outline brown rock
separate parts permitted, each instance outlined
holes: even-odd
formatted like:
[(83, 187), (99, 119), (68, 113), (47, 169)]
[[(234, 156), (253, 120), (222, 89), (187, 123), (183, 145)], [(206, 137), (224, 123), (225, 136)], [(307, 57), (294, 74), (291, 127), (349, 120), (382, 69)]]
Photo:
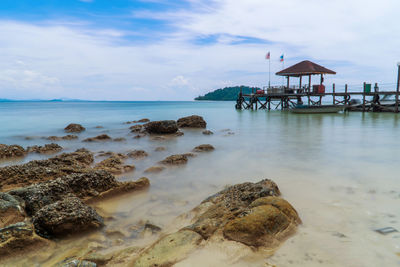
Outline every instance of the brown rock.
[(213, 132), (209, 130), (206, 130), (202, 132), (202, 134), (207, 135), (212, 135), (213, 133)]
[(58, 152), (62, 150), (63, 148), (57, 144), (53, 143), (49, 144), (45, 144), (44, 146), (38, 146), (36, 145), (31, 147), (27, 147), (27, 152), (30, 153), (49, 154), (57, 153)]
[(196, 152), (206, 152), (213, 151), (215, 149), (212, 145), (208, 144), (204, 144), (200, 145), (194, 148), (193, 151)]
[(79, 133), (86, 130), (82, 125), (78, 124), (77, 124), (72, 123), (67, 126), (66, 126), (64, 130), (66, 131), (64, 132), (73, 133)]
[(100, 134), (102, 135), (97, 135), (99, 136), (84, 139), (83, 142), (90, 142), (103, 141), (107, 141), (111, 140), (111, 137), (106, 134)]
[(183, 128), (187, 127), (190, 128), (206, 128), (207, 123), (204, 121), (203, 117), (195, 115), (190, 116), (178, 119), (177, 123), (178, 125), (178, 127)]
[(111, 157), (104, 160), (95, 165), (95, 169), (98, 169), (105, 170), (113, 174), (121, 174), (127, 172), (133, 171), (136, 167), (133, 165), (124, 165), (124, 162), (120, 157), (116, 156), (111, 156)]
[(172, 134), (177, 132), (178, 131), (178, 127), (176, 121), (170, 120), (164, 120), (162, 121), (156, 121), (150, 122), (144, 125), (145, 130), (149, 133), (156, 134)]
[(0, 168), (0, 187), (4, 190), (8, 189), (32, 184), (32, 183), (44, 181), (67, 175), (66, 174), (87, 172), (90, 165), (93, 161), (93, 157), (92, 153), (86, 150), (77, 150), (76, 152), (70, 153), (64, 153), (49, 159), (43, 160), (35, 160), (24, 164), (4, 167)]
[(140, 132), (144, 129), (143, 125), (134, 125), (129, 128), (130, 129), (132, 133), (139, 132)]
[(131, 151), (127, 153), (128, 157), (138, 159), (143, 158), (148, 156), (148, 153), (143, 150), (134, 150), (132, 151)]
[(18, 222), (24, 221), (25, 217), (24, 206), (24, 202), (18, 198), (15, 197), (7, 193), (0, 192), (0, 228), (3, 228), (9, 225), (14, 224)]
[(165, 151), (166, 149), (166, 147), (159, 146), (161, 147), (156, 147), (154, 151), (160, 152), (161, 151)]
[(64, 136), (60, 136), (62, 137), (56, 136), (50, 136), (46, 138), (47, 140), (56, 141), (67, 140), (71, 140), (78, 139), (78, 136), (76, 135), (66, 135)]
[(188, 162), (188, 158), (187, 155), (181, 154), (176, 154), (178, 155), (173, 155), (169, 156), (160, 162), (161, 163), (167, 165), (179, 165), (186, 164)]
[(26, 154), (26, 152), (24, 148), (18, 145), (10, 145), (0, 144), (0, 159), (6, 159), (13, 158), (24, 157)]
[(126, 138), (120, 137), (118, 138), (113, 139), (113, 141), (117, 142), (121, 142), (126, 141)]
[(46, 206), (39, 210), (33, 217), (33, 224), (34, 224), (36, 233), (45, 237), (50, 236), (59, 237), (84, 231), (98, 228), (104, 226), (103, 218), (92, 208), (82, 203), (80, 199), (75, 197), (69, 197)]

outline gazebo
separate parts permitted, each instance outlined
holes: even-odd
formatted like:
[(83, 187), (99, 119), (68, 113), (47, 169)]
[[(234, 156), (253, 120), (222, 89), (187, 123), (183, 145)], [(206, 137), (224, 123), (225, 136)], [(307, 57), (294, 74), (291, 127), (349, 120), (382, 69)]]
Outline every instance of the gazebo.
[(285, 69), (276, 73), (276, 75), (281, 76), (285, 76), (287, 79), (287, 88), (289, 89), (290, 82), (289, 81), (290, 77), (296, 77), (300, 78), (299, 86), (301, 89), (302, 85), (302, 77), (304, 76), (308, 76), (309, 78), (309, 83), (308, 90), (310, 90), (311, 86), (311, 76), (314, 75), (321, 75), (320, 83), (320, 87), (322, 87), (323, 81), (323, 75), (326, 74), (335, 74), (337, 73), (333, 71), (322, 66), (307, 60), (306, 60)]

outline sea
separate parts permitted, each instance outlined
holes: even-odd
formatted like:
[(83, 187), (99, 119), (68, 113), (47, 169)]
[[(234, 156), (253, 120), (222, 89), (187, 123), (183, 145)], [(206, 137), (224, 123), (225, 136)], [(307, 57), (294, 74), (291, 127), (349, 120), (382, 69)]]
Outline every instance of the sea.
[[(122, 181), (135, 180), (144, 176), (148, 177), (151, 184), (149, 190), (122, 196), (95, 205), (96, 209), (114, 218), (98, 233), (56, 241), (57, 245), (29, 256), (15, 258), (3, 263), (7, 266), (49, 266), (68, 256), (76, 249), (99, 245), (106, 252), (132, 246), (145, 246), (155, 241), (159, 236), (129, 236), (129, 229), (143, 222), (150, 222), (165, 230), (181, 214), (189, 211), (206, 198), (230, 185), (245, 182), (255, 182), (268, 178), (276, 182), (284, 198), (290, 202), (298, 212), (303, 222), (295, 235), (286, 240), (271, 258), (255, 252), (253, 259), (234, 260), (227, 248), (219, 253), (203, 251), (178, 266), (375, 266), (400, 266), (400, 233), (380, 234), (377, 229), (388, 227), (400, 230), (400, 184), (399, 179), (400, 115), (391, 113), (364, 113), (358, 112), (331, 114), (296, 114), (278, 110), (267, 111), (236, 110), (233, 102), (192, 101), (182, 102), (87, 102), (83, 101), (65, 102), (28, 101), (24, 102), (0, 102), (0, 143), (20, 145), (24, 147), (51, 143), (42, 137), (65, 135), (63, 128), (70, 123), (81, 123), (87, 130), (79, 134), (78, 140), (56, 142), (64, 148), (63, 152), (69, 152), (84, 147), (95, 153), (102, 151), (125, 152), (135, 149), (142, 149), (150, 153), (147, 158), (130, 162), (137, 167), (134, 172), (121, 175), (117, 178)], [(201, 130), (183, 129), (184, 135), (164, 140), (153, 140), (147, 137), (136, 139), (125, 122), (147, 118), (151, 120), (173, 120), (190, 115), (201, 115), (207, 122), (207, 129), (213, 131), (214, 135), (203, 135)], [(216, 150), (190, 159), (187, 165), (168, 169), (158, 174), (147, 174), (143, 171), (169, 155), (189, 152), (199, 144), (212, 144)], [(114, 138), (125, 137), (125, 142), (81, 142), (85, 138), (104, 133)], [(50, 156), (31, 154), (22, 160), (1, 162), (1, 166), (19, 164), (35, 159), (42, 159)], [(123, 229), (127, 234), (119, 238), (104, 237), (106, 232), (114, 229)], [(154, 151), (159, 146), (165, 147), (166, 151)]]

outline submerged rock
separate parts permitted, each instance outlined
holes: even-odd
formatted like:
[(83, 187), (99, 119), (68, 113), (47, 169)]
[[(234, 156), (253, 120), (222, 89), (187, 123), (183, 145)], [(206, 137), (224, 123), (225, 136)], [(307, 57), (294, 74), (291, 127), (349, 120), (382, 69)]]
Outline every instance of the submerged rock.
[(193, 115), (191, 116), (185, 117), (178, 119), (177, 123), (179, 128), (186, 128), (184, 127), (191, 128), (206, 128), (207, 123), (205, 121), (203, 118), (203, 117), (197, 115)]
[(179, 165), (186, 164), (188, 161), (188, 156), (185, 154), (178, 154), (176, 155), (172, 155), (167, 157), (159, 163), (161, 163), (167, 165)]
[(118, 137), (120, 138), (114, 138), (113, 141), (117, 142), (121, 142), (126, 141), (126, 138), (122, 137)]
[(195, 152), (206, 152), (213, 151), (215, 149), (212, 145), (208, 144), (203, 144), (198, 146), (197, 146), (192, 150)]
[(50, 236), (59, 237), (75, 233), (98, 228), (104, 226), (103, 218), (92, 208), (82, 203), (80, 199), (76, 197), (68, 197), (49, 205), (45, 206), (36, 213), (33, 218), (33, 224), (34, 224), (36, 233), (44, 237)]
[(18, 145), (10, 145), (0, 144), (0, 159), (6, 159), (13, 158), (24, 157), (26, 154), (26, 152), (24, 148)]
[(77, 135), (66, 135), (64, 136), (60, 136), (62, 137), (56, 136), (50, 136), (45, 139), (53, 141), (70, 140), (74, 140), (79, 138), (78, 137)]
[(148, 173), (158, 173), (164, 170), (166, 168), (163, 166), (153, 166), (148, 168), (143, 172)]
[(92, 142), (103, 141), (107, 141), (111, 140), (111, 137), (106, 134), (102, 134), (95, 137), (92, 137), (84, 139), (83, 142)]
[(3, 228), (11, 224), (13, 224), (19, 222), (24, 221), (25, 217), (24, 206), (24, 202), (20, 199), (7, 193), (0, 192), (0, 228)]
[(154, 151), (160, 152), (161, 151), (165, 151), (166, 149), (166, 147), (160, 146), (158, 147), (156, 147)]
[(49, 154), (57, 153), (63, 149), (60, 145), (53, 143), (49, 144), (45, 144), (44, 146), (40, 146), (34, 145), (36, 146), (27, 147), (27, 152), (30, 153)]
[(164, 120), (162, 121), (156, 121), (150, 122), (144, 125), (145, 130), (149, 133), (156, 134), (172, 134), (177, 132), (178, 131), (178, 127), (176, 121), (172, 120)]
[(93, 161), (93, 154), (84, 148), (72, 153), (64, 153), (45, 160), (35, 160), (24, 164), (4, 167), (0, 168), (0, 188), (3, 190), (32, 184), (32, 183), (44, 181), (73, 173), (78, 173), (87, 172), (90, 165)]
[(87, 129), (83, 127), (83, 126), (79, 124), (72, 123), (70, 124), (64, 128), (65, 132), (70, 133), (79, 133), (86, 130)]
[(142, 150), (134, 150), (129, 152), (128, 151), (127, 156), (131, 158), (138, 159), (143, 158), (148, 156), (148, 153), (146, 151)]
[(206, 130), (201, 133), (205, 135), (210, 135), (215, 134), (213, 132), (209, 130)]

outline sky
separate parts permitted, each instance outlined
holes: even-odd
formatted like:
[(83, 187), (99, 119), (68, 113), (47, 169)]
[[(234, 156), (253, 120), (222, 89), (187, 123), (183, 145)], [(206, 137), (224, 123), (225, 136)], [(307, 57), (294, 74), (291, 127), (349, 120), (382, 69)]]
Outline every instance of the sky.
[[(394, 90), (397, 74), (397, 64), (400, 60), (400, 0), (333, 0), (329, 1), (311, 0), (245, 0), (112, 0), (0, 0), (0, 98), (21, 99), (53, 99), (57, 98), (99, 100), (190, 100), (214, 89), (237, 85), (264, 86), (268, 84), (269, 63), (265, 58), (267, 51), (271, 52), (271, 84), (282, 85), (282, 78), (274, 75), (277, 71), (303, 60), (310, 60), (336, 71), (338, 75), (325, 77), (326, 84), (336, 83), (339, 88), (346, 83), (358, 88), (363, 82), (376, 83), (389, 90)], [(283, 65), (278, 59), (283, 53), (285, 59)]]

